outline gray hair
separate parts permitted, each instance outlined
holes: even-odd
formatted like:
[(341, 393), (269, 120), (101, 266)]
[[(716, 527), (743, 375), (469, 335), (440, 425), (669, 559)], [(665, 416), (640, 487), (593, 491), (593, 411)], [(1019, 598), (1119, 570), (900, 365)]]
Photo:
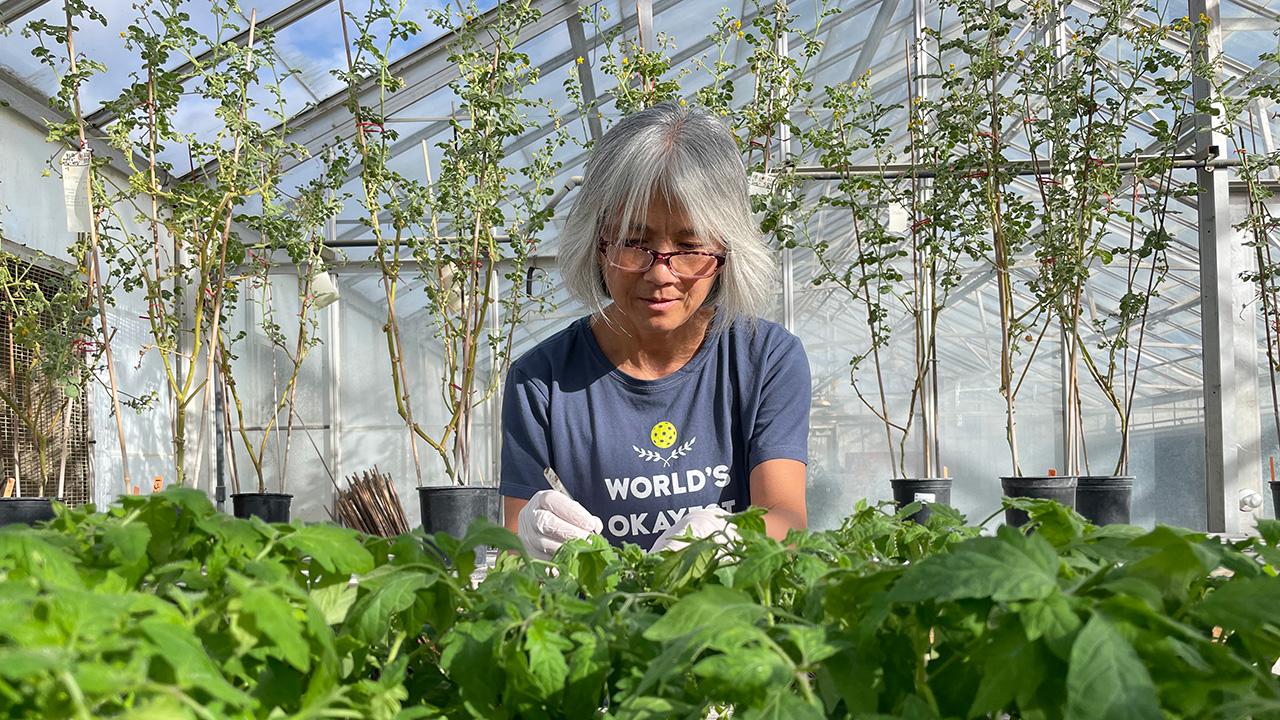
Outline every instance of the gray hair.
[[(706, 302), (718, 307), (713, 331), (725, 330), (738, 319), (754, 319), (763, 311), (773, 291), (774, 261), (750, 209), (745, 169), (740, 152), (730, 130), (706, 109), (665, 102), (629, 115), (614, 125), (598, 141), (587, 164), (583, 183), (568, 215), (559, 250), (560, 264), (567, 290), (597, 315), (609, 300), (597, 258), (599, 241), (616, 228), (627, 228), (642, 218), (655, 193), (684, 208), (699, 237), (713, 239), (723, 245), (728, 257)], [(608, 239), (618, 243), (618, 232)]]

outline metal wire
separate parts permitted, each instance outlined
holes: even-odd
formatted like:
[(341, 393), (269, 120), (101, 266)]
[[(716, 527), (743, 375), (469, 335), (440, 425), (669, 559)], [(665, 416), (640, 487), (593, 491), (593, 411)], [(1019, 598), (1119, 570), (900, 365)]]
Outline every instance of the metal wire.
[[(91, 493), (86, 392), (71, 402), (69, 423), (62, 422), (60, 407), (47, 407), (36, 421), (40, 426), (52, 428), (49, 459), (53, 475), (46, 484), (44, 495), (53, 497), (57, 492), (57, 474), (66, 430), (67, 454), (64, 493), (60, 501), (73, 506), (82, 505), (92, 501)], [(21, 496), (34, 497), (40, 495), (39, 466), (35, 442), (29, 431), (7, 406), (0, 406), (0, 478), (20, 478)], [(20, 375), (11, 378), (7, 370), (10, 366), (10, 347), (14, 366), (29, 364), (35, 359), (33, 350), (10, 336), (12, 317), (6, 308), (0, 308), (0, 369), (0, 384), (12, 398), (30, 397)], [(9, 257), (0, 260), (9, 263), (11, 274), (36, 282), (45, 294), (51, 296), (66, 284), (66, 278), (58, 272), (35, 261)], [(46, 328), (51, 327), (51, 320), (43, 317), (40, 323)], [(44, 388), (35, 388), (37, 394)]]

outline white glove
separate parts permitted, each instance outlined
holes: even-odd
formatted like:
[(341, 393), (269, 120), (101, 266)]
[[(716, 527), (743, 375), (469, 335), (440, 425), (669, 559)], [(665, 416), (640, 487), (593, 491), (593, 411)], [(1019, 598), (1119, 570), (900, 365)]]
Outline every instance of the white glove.
[(678, 550), (687, 546), (691, 541), (675, 539), (690, 536), (694, 539), (711, 537), (722, 546), (739, 538), (736, 527), (727, 521), (731, 514), (719, 507), (712, 508), (697, 508), (687, 511), (681, 519), (657, 538), (649, 552), (653, 553), (663, 550)]
[(518, 515), (518, 535), (527, 552), (536, 559), (549, 560), (566, 540), (577, 538), (585, 538), (594, 533), (600, 533), (604, 527), (602, 521), (588, 512), (583, 506), (563, 493), (550, 489), (536, 492)]

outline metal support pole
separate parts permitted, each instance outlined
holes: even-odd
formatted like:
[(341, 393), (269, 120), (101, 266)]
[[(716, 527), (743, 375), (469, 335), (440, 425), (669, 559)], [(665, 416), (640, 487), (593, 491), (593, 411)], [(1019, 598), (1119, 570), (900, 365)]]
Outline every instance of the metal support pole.
[[(1239, 302), (1234, 293), (1235, 279), (1245, 265), (1244, 249), (1233, 243), (1230, 219), (1228, 170), (1216, 171), (1210, 165), (1197, 171), (1201, 300), (1206, 449), (1206, 470), (1205, 481), (1207, 528), (1211, 532), (1243, 533), (1251, 529), (1252, 517), (1239, 509), (1240, 492), (1260, 484), (1258, 446), (1260, 435), (1256, 381), (1257, 373), (1252, 312), (1244, 319), (1232, 310)], [(1189, 17), (1208, 17), (1210, 23), (1204, 43), (1192, 51), (1213, 58), (1222, 52), (1219, 0), (1189, 0)], [(1220, 154), (1227, 145), (1225, 136), (1214, 128), (1214, 115), (1197, 113), (1197, 153), (1203, 160)], [(1211, 78), (1195, 77), (1192, 94), (1197, 102), (1213, 97)]]
[[(1074, 367), (1076, 340), (1060, 323), (1059, 333), (1060, 343), (1060, 365), (1061, 383), (1060, 387), (1061, 439), (1061, 459), (1058, 466), (1066, 476), (1079, 474), (1078, 461), (1079, 457), (1080, 429), (1075, 393), (1077, 376)], [(1059, 79), (1068, 71), (1069, 57), (1066, 26), (1065, 8), (1060, 7), (1043, 30), (1043, 43), (1054, 51), (1055, 55), (1061, 59), (1054, 69)], [(1052, 158), (1054, 150), (1051, 141), (1046, 152)]]
[[(920, 478), (940, 477), (942, 464), (940, 456), (938, 397), (939, 391), (935, 320), (936, 304), (936, 278), (932, 261), (916, 266), (916, 287), (919, 291), (918, 310), (921, 320), (917, 336), (917, 361), (923, 364), (920, 393), (921, 425), (920, 439), (922, 444)], [(912, 6), (912, 31), (910, 56), (913, 66), (911, 77), (914, 84), (914, 96), (916, 100), (928, 99), (927, 56), (924, 0), (914, 0)], [(930, 181), (920, 177), (913, 189), (923, 199), (928, 198)], [(914, 230), (907, 230), (915, 244)]]
[[(781, 250), (781, 261), (783, 304), (783, 325), (789, 332), (795, 332), (794, 261), (793, 248), (784, 246)], [(779, 164), (786, 161), (791, 142), (790, 126), (785, 122), (780, 122), (778, 128), (778, 151), (777, 156)], [(789, 53), (788, 35), (784, 31), (777, 40), (777, 53), (785, 58)]]
[(225, 458), (226, 430), (224, 426), (224, 389), (220, 371), (215, 364), (213, 371), (213, 377), (209, 379), (214, 385), (214, 407), (215, 417), (214, 430), (215, 438), (214, 442), (215, 450), (215, 498), (216, 507), (219, 512), (224, 511), (226, 495), (225, 472)]
[[(344, 419), (342, 411), (342, 384), (343, 366), (342, 327), (341, 318), (345, 305), (342, 300), (330, 307), (328, 321), (329, 334), (327, 343), (330, 375), (329, 390), (329, 458), (334, 480), (343, 477), (342, 462), (342, 450)], [(335, 218), (330, 218), (327, 229), (328, 241), (332, 242), (336, 236)], [(330, 272), (336, 287), (341, 285), (341, 277), (338, 273)]]

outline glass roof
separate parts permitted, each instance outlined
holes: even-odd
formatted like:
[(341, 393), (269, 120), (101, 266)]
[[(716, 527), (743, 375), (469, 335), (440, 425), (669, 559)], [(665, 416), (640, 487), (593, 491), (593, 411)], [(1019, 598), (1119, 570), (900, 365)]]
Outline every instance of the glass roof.
[[(285, 114), (314, 157), (336, 137), (351, 137), (351, 120), (332, 100), (346, 90), (332, 72), (346, 63), (338, 4), (321, 0), (258, 0), (244, 2), (221, 29), (207, 2), (185, 4), (193, 30), (226, 39), (247, 28), (251, 11), (260, 22), (279, 16), (272, 61), (283, 82)], [(592, 3), (583, 11), (585, 43), (575, 45), (576, 4), (540, 0), (536, 4), (544, 14), (562, 12), (538, 34), (524, 37), (520, 49), (541, 72), (541, 81), (531, 89), (532, 97), (546, 101), (576, 139), (556, 153), (564, 165), (557, 178), (558, 187), (581, 173), (585, 155), (580, 146), (591, 136), (590, 114), (598, 113), (605, 129), (619, 115), (609, 95), (617, 80), (602, 69), (603, 34), (620, 27), (629, 39), (637, 35), (636, 3), (626, 0)], [(905, 103), (907, 87), (905, 49), (912, 32), (914, 3), (903, 0), (831, 0), (842, 11), (822, 22), (823, 50), (811, 60), (809, 69), (816, 91), (869, 70), (880, 103)], [(1199, 318), (1195, 207), (1181, 206), (1171, 224), (1170, 275), (1150, 311), (1160, 321), (1152, 326), (1149, 350), (1153, 388), (1199, 380), (1199, 354), (1186, 349), (1198, 344)], [(447, 120), (457, 104), (444, 76), (416, 75), (386, 122), (398, 135), (391, 167), (412, 177), (425, 178), (423, 146), (438, 177), (439, 144), (449, 137)], [(653, 30), (669, 39), (674, 74), (685, 73), (681, 84), (688, 96), (709, 79), (699, 64), (715, 49), (707, 36), (722, 5), (748, 25), (756, 4), (745, 0), (698, 1), (652, 0)], [(93, 113), (129, 81), (132, 53), (125, 50), (121, 30), (139, 19), (134, 0), (105, 0), (93, 4), (108, 24), (80, 23), (78, 44), (107, 59), (107, 71), (84, 86), (85, 113)], [(941, 322), (956, 340), (941, 349), (946, 361), (975, 372), (989, 372), (987, 343), (995, 309), (991, 283), (963, 282)], [(1276, 50), (1280, 0), (1222, 0), (1222, 40), (1233, 76), (1258, 66), (1258, 55)], [(41, 95), (54, 93), (55, 75), (29, 55), (37, 40), (20, 32), (31, 19), (61, 20), (61, 3), (45, 2), (24, 16), (7, 19), (14, 32), (0, 39), (0, 67)], [(796, 269), (798, 316), (814, 318), (847, 338), (865, 335), (866, 319), (837, 309), (840, 301), (830, 289), (808, 287), (816, 267), (812, 258), (799, 254)], [(420, 32), (391, 44), (392, 60), (440, 59), (446, 39), (426, 14), (445, 0), (405, 4), (407, 17), (421, 24)], [(370, 249), (349, 245), (370, 239), (358, 201), (348, 201), (335, 226), (341, 253), (354, 260), (369, 257)], [(1114, 310), (1124, 290), (1123, 267), (1096, 267), (1099, 279), (1088, 298), (1090, 313), (1101, 316)], [(209, 140), (220, 126), (209, 107), (188, 95), (173, 119), (178, 128)], [(597, 99), (584, 119), (564, 92), (564, 82), (585, 69)], [(746, 43), (734, 40), (727, 48), (740, 103), (751, 90)], [(518, 141), (510, 163), (517, 168), (551, 131), (552, 115), (533, 116), (542, 126)], [(1269, 150), (1280, 133), (1280, 114), (1258, 110), (1259, 139)], [(1187, 14), (1186, 4), (1169, 1), (1136, 17), (1139, 22), (1159, 22)], [(540, 243), (543, 266), (553, 266), (560, 215), (548, 226)], [(316, 176), (319, 163), (314, 159), (288, 169), (286, 180), (295, 187)], [(791, 3), (800, 27), (812, 27), (817, 6), (813, 0)], [(833, 344), (832, 373), (847, 373), (848, 341)], [(848, 236), (847, 218), (823, 218), (823, 232), (833, 238)], [(179, 175), (190, 170), (183, 147), (172, 147), (165, 154)], [(531, 323), (519, 343), (529, 344), (560, 322)], [(938, 19), (936, 2), (925, 2), (925, 22), (950, 27), (953, 17)], [(1077, 0), (1073, 12), (1086, 16), (1098, 8), (1092, 0)], [(812, 182), (805, 187), (813, 199), (830, 190), (828, 183)], [(964, 268), (966, 279), (978, 277), (990, 267), (975, 262)], [(1010, 138), (1012, 153), (1028, 152), (1019, 132)], [(343, 191), (355, 196), (360, 188), (354, 169)], [(1129, 144), (1148, 137), (1143, 127), (1133, 127)], [(1036, 42), (1035, 33), (1027, 27), (1020, 42)], [(492, 9), (497, 0), (478, 3), (481, 12)], [(363, 12), (364, 5), (348, 4), (348, 12)], [(1144, 120), (1153, 123), (1163, 113), (1155, 111)], [(572, 192), (559, 207), (569, 208)], [(546, 294), (557, 297), (558, 284)]]

